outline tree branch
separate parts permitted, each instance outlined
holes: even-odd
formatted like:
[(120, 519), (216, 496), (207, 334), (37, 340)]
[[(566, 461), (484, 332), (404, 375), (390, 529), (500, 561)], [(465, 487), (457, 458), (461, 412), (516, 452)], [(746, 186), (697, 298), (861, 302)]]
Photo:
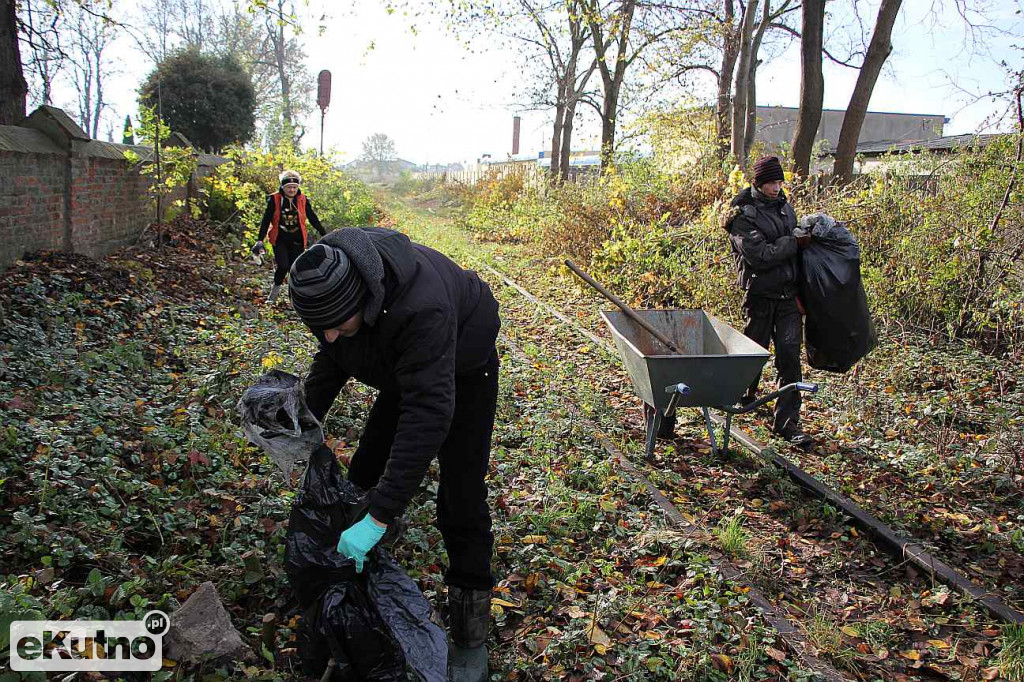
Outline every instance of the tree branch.
[[(851, 54), (847, 62), (831, 54), (827, 49), (823, 48), (822, 53), (831, 61), (847, 68), (860, 69), (862, 65), (852, 63), (852, 59), (857, 56), (863, 57), (863, 53), (859, 52), (855, 52)], [(801, 35), (799, 31), (783, 23), (771, 23), (769, 27), (781, 30), (799, 39)]]

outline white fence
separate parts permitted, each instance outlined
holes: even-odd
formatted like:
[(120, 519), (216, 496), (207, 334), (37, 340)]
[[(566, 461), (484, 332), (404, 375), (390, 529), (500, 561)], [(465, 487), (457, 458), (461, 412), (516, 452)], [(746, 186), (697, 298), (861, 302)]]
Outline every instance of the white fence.
[[(420, 171), (413, 174), (416, 179), (436, 179), (446, 184), (452, 184), (473, 185), (484, 179), (502, 179), (512, 176), (521, 176), (525, 184), (538, 185), (542, 184), (548, 179), (548, 172), (546, 168), (533, 164), (495, 164), (487, 167), (472, 170), (456, 171)], [(568, 182), (579, 184), (593, 184), (600, 176), (600, 171), (598, 167), (570, 167)]]

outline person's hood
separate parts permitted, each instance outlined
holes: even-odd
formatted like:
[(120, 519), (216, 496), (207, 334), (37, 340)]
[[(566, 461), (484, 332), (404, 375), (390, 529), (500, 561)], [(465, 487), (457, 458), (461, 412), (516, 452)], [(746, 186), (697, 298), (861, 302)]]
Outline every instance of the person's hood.
[(418, 266), (415, 249), (407, 236), (394, 230), (377, 227), (343, 228), (328, 233), (317, 242), (343, 250), (356, 267), (368, 288), (368, 300), (363, 310), (363, 322), (369, 326), (374, 325), (386, 301), (393, 300), (405, 290), (416, 276)]

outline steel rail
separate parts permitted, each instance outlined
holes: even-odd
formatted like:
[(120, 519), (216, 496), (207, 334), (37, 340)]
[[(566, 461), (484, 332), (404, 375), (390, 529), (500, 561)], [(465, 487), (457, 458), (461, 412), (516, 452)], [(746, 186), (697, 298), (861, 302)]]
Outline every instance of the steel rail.
[[(848, 679), (827, 662), (818, 657), (815, 647), (808, 641), (805, 631), (798, 622), (791, 620), (778, 608), (768, 600), (762, 592), (747, 580), (745, 571), (727, 559), (710, 558), (711, 562), (726, 579), (744, 588), (746, 596), (759, 611), (764, 621), (778, 633), (780, 638), (800, 662), (803, 667), (825, 682), (847, 682)], [(633, 465), (602, 431), (598, 425), (581, 415), (581, 421), (595, 440), (612, 458), (626, 477), (645, 488), (673, 526), (685, 529), (693, 534), (712, 535), (711, 529), (698, 522), (690, 522), (675, 505), (637, 468)], [(531, 365), (529, 358), (515, 343), (504, 334), (499, 334), (499, 338), (509, 349), (514, 357), (527, 366)]]
[[(760, 443), (744, 431), (732, 425), (729, 432), (734, 439), (758, 456), (771, 462), (786, 473), (792, 481), (814, 496), (836, 506), (852, 519), (857, 526), (870, 533), (876, 543), (897, 559), (909, 562), (972, 599), (977, 600), (987, 611), (1000, 620), (1015, 624), (1024, 624), (1024, 613), (1007, 604), (994, 593), (975, 584), (963, 574), (931, 554), (922, 546), (902, 536), (886, 524), (845, 496), (831, 488), (786, 458)], [(617, 355), (617, 349), (609, 342), (599, 338), (568, 318), (554, 307), (531, 294), (519, 284), (499, 271), (489, 266), (485, 267), (529, 300), (592, 341), (598, 341)], [(725, 419), (715, 414), (711, 419), (724, 426)], [(620, 455), (615, 457), (619, 463), (629, 461)]]

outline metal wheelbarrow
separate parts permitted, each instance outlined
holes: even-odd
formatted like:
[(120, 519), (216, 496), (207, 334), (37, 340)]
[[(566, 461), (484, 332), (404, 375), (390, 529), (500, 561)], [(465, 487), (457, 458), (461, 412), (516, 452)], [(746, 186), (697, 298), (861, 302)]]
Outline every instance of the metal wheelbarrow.
[[(592, 287), (619, 307), (620, 311), (602, 311), (601, 316), (608, 325), (636, 392), (645, 401), (647, 418), (645, 452), (647, 460), (653, 459), (656, 441), (665, 419), (674, 416), (677, 407), (698, 407), (702, 410), (712, 451), (716, 455), (727, 454), (732, 415), (746, 413), (791, 391), (818, 392), (815, 384), (800, 382), (788, 384), (746, 405), (739, 405), (740, 399), (759, 374), (770, 356), (770, 352), (717, 318), (699, 309), (634, 310), (567, 259), (564, 264)], [(710, 409), (716, 409), (726, 413), (721, 450), (716, 444)]]
[[(645, 454), (648, 459), (653, 458), (656, 441), (665, 418), (673, 416), (679, 407), (696, 407), (702, 410), (712, 451), (715, 455), (727, 453), (732, 415), (746, 413), (787, 393), (798, 390), (815, 393), (817, 385), (802, 382), (786, 385), (746, 405), (737, 404), (747, 389), (760, 374), (770, 355), (768, 351), (719, 319), (702, 310), (669, 309), (665, 310), (631, 310), (633, 314), (660, 332), (676, 346), (678, 352), (674, 352), (623, 311), (602, 311), (601, 316), (607, 324), (636, 391), (648, 407), (647, 414)], [(725, 426), (720, 450), (715, 440), (711, 408), (725, 412)]]

